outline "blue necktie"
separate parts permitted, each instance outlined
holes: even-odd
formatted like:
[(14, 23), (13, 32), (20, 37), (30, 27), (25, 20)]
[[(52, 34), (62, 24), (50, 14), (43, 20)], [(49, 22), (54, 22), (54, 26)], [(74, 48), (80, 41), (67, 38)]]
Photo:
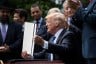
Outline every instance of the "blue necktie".
[[(53, 54), (52, 53), (48, 53), (48, 60), (53, 61)], [(54, 43), (55, 38), (57, 37), (54, 36), (50, 38), (52, 39), (49, 40), (50, 43)]]
[(3, 43), (5, 41), (6, 35), (6, 25), (4, 24), (2, 24), (2, 33)]
[(52, 36), (49, 41), (51, 43), (53, 43), (56, 37), (54, 36)]

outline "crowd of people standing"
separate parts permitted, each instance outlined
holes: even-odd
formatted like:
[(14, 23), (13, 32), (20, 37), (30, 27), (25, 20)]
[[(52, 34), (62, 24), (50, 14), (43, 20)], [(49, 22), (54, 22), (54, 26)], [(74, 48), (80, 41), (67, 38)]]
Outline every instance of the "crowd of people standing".
[(31, 12), (30, 12), (33, 19), (32, 23), (35, 23), (37, 26), (35, 39), (34, 37), (35, 44), (34, 53), (33, 55), (34, 57), (30, 54), (29, 55), (27, 51), (22, 51), (23, 40), (24, 28), (24, 23), (27, 22), (28, 22), (28, 12), (24, 9), (20, 8), (16, 8), (13, 13), (12, 21), (10, 21), (11, 11), (10, 11), (11, 9), (7, 4), (3, 3), (0, 6), (0, 59), (4, 61), (6, 61), (14, 59), (47, 59), (48, 61), (59, 60), (60, 60), (66, 64), (96, 64), (96, 48), (95, 50), (96, 40), (95, 36), (96, 31), (95, 26), (96, 22), (96, 14), (94, 8), (95, 8), (96, 0), (92, 0), (86, 8), (83, 8), (82, 4), (80, 0), (65, 0), (63, 4), (63, 11), (61, 11), (58, 7), (50, 8), (48, 12), (45, 17), (44, 19), (42, 16), (43, 15), (42, 8), (37, 4), (32, 4), (31, 8), (30, 9)]

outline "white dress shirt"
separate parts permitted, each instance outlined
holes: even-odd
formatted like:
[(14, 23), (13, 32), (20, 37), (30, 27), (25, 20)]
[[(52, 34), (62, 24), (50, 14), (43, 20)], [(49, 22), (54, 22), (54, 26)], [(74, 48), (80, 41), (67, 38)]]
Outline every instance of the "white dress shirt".
[[(57, 31), (54, 36), (56, 37), (54, 41), (55, 42), (51, 42), (55, 44), (56, 44), (56, 42), (60, 34), (63, 30), (64, 29), (61, 29)], [(43, 48), (48, 49), (48, 41), (45, 41), (44, 39), (44, 44)]]
[(71, 23), (71, 19), (73, 18), (69, 17), (68, 17), (67, 21), (70, 26)]
[[(39, 21), (37, 22), (39, 22), (38, 27), (39, 29), (42, 22), (43, 18), (41, 17)], [(36, 20), (34, 22), (36, 25)]]
[(8, 28), (8, 24), (4, 24), (0, 23), (0, 27), (3, 40), (4, 43), (6, 36), (6, 35)]
[[(5, 24), (6, 28), (6, 33), (8, 29), (8, 24)], [(0, 28), (2, 33), (2, 23), (0, 23)]]
[[(63, 30), (64, 29), (61, 29), (57, 31), (54, 36), (55, 38), (55, 40), (51, 43), (56, 44), (57, 40), (59, 36)], [(44, 45), (43, 48), (48, 49), (48, 41), (44, 41)], [(53, 53), (50, 53), (50, 59), (48, 60), (53, 61)]]

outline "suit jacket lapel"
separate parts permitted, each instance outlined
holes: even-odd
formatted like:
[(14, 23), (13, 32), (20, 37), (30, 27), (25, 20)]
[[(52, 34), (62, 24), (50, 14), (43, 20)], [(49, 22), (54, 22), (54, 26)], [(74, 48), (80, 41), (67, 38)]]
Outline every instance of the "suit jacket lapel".
[(6, 43), (10, 35), (12, 30), (10, 29), (12, 28), (11, 25), (8, 25), (7, 33), (6, 36), (5, 41)]
[(61, 39), (62, 39), (62, 37), (66, 31), (64, 28), (63, 30), (59, 36), (57, 40), (57, 43), (55, 44), (59, 44)]
[(3, 41), (1, 33), (1, 28), (0, 30), (0, 45), (2, 45)]
[(42, 19), (40, 26), (41, 27), (46, 24), (43, 18)]

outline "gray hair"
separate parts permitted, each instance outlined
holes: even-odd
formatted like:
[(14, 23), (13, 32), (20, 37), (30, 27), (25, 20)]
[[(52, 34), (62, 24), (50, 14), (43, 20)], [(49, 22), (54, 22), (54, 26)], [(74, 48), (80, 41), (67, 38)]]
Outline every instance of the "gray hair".
[(57, 12), (61, 12), (61, 10), (60, 9), (55, 7), (55, 8), (48, 9), (50, 10), (48, 11), (47, 15), (53, 13)]

